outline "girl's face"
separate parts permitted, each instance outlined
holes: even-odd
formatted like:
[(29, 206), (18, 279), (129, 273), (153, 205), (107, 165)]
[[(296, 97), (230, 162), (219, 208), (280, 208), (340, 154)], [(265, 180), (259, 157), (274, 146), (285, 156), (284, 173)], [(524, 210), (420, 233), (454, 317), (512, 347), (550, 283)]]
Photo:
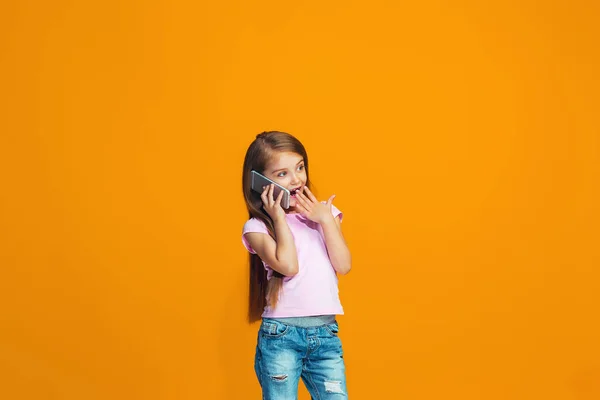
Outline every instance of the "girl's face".
[(306, 170), (303, 157), (297, 153), (289, 152), (276, 152), (266, 166), (264, 171), (264, 175), (280, 185), (286, 188), (290, 191), (290, 208), (295, 207), (297, 203), (296, 196), (296, 192), (303, 190), (307, 180)]

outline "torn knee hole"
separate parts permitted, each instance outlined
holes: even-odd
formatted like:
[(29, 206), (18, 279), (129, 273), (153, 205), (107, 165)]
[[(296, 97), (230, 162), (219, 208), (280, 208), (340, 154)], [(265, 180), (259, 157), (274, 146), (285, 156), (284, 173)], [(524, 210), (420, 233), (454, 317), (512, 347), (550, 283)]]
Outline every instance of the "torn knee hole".
[(285, 381), (287, 379), (288, 375), (283, 374), (281, 375), (276, 375), (270, 377), (275, 381)]
[(343, 394), (342, 383), (341, 381), (325, 381), (324, 384), (325, 384), (325, 388), (327, 393), (336, 393)]

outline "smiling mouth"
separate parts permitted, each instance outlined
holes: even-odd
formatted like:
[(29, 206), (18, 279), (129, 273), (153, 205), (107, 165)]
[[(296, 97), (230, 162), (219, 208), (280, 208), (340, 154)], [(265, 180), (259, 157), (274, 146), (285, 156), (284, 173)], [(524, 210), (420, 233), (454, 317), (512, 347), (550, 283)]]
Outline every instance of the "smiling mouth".
[(300, 187), (290, 190), (290, 194), (291, 196), (295, 196), (302, 188), (303, 187)]

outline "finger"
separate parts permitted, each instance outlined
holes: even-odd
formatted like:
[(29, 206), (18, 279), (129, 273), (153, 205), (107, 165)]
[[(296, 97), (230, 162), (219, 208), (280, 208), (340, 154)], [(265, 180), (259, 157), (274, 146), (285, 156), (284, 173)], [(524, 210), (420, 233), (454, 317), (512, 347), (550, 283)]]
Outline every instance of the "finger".
[(305, 217), (307, 216), (309, 212), (303, 205), (298, 202), (296, 205), (296, 208), (299, 213), (303, 216)]
[(274, 202), (273, 194), (274, 190), (274, 186), (272, 183), (269, 188), (269, 192), (268, 196), (269, 200), (271, 203), (272, 205)]
[(268, 192), (268, 187), (264, 186), (266, 187), (263, 187), (263, 190), (260, 197), (263, 202), (263, 204), (267, 205), (268, 204), (268, 200), (267, 196)]
[(275, 201), (276, 204), (281, 205), (282, 197), (283, 199), (284, 192), (285, 191), (281, 190), (277, 197), (277, 199)]
[(335, 194), (333, 195), (328, 199), (327, 204), (327, 205), (331, 205), (336, 196)]
[(308, 204), (312, 205), (314, 202), (309, 199), (303, 192), (298, 192), (296, 195), (296, 197), (303, 200)]
[(312, 206), (307, 198), (300, 193), (296, 195), (296, 197), (297, 203), (301, 205), (302, 207), (308, 211), (309, 210), (313, 207)]
[(308, 198), (314, 202), (318, 202), (318, 201), (307, 186), (304, 186), (304, 190), (306, 191), (307, 195)]

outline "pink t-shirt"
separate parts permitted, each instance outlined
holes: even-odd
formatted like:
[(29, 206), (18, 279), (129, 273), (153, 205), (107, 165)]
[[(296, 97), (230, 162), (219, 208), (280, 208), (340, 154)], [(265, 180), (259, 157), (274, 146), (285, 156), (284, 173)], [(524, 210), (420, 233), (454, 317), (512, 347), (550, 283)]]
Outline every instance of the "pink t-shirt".
[[(284, 277), (282, 290), (277, 304), (274, 310), (267, 305), (262, 315), (267, 318), (286, 317), (296, 317), (322, 315), (342, 315), (343, 311), (338, 294), (338, 281), (336, 273), (330, 261), (326, 247), (322, 229), (320, 225), (305, 218), (298, 214), (286, 214), (286, 220), (293, 236), (298, 256), (299, 270), (297, 274), (291, 277)], [(252, 218), (245, 223), (242, 235), (243, 244), (249, 252), (256, 254), (246, 239), (245, 234), (253, 232), (263, 233), (268, 235), (268, 231), (264, 223), (256, 218)], [(339, 209), (332, 205), (332, 212), (334, 217), (339, 215), (341, 221), (343, 216)], [(268, 272), (268, 279), (272, 277), (273, 270), (263, 261), (263, 265)]]

